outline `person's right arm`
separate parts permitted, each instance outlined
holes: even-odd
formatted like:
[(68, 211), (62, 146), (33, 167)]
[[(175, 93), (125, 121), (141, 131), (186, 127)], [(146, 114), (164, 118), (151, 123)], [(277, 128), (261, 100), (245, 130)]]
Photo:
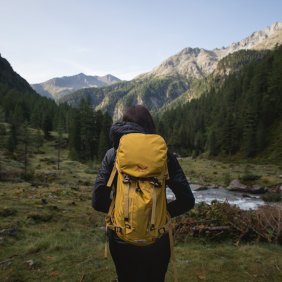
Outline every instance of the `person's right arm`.
[(111, 192), (111, 188), (110, 188), (106, 186), (112, 170), (114, 164), (115, 156), (115, 151), (113, 147), (112, 149), (108, 150), (102, 162), (101, 168), (99, 169), (97, 177), (94, 186), (92, 197), (92, 206), (95, 210), (106, 213), (108, 212), (111, 202), (112, 201), (110, 197)]

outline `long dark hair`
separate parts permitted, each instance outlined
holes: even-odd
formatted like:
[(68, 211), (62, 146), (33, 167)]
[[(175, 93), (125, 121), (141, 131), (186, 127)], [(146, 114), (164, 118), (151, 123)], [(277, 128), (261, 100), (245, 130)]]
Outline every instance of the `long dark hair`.
[(130, 107), (124, 112), (122, 120), (128, 122), (133, 122), (141, 126), (147, 132), (145, 133), (154, 134), (156, 133), (156, 128), (152, 117), (150, 113), (147, 108), (146, 108), (142, 105), (135, 105), (137, 106), (132, 106)]

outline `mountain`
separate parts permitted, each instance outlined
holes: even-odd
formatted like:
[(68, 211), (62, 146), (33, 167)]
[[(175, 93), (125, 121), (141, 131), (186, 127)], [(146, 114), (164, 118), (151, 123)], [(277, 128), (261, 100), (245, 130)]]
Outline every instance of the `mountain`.
[(247, 50), (251, 49), (255, 50), (270, 49), (274, 48), (276, 44), (282, 44), (282, 22), (277, 22), (261, 31), (254, 32), (246, 38), (227, 47), (224, 47), (220, 49), (207, 50), (202, 48), (191, 48), (189, 47), (184, 49), (175, 55), (170, 57), (150, 72), (144, 74), (139, 76), (140, 79), (156, 77), (172, 76), (174, 77), (179, 76), (183, 78), (194, 78), (198, 79), (206, 76), (214, 71), (219, 61), (223, 58), (232, 53), (242, 50)]
[[(66, 105), (58, 106), (54, 101), (41, 96), (33, 90), (26, 80), (14, 71), (9, 62), (0, 56), (0, 122), (4, 121), (13, 125), (14, 129), (19, 130), (21, 124), (28, 121), (28, 124), (34, 128), (40, 128), (46, 133), (56, 126), (58, 119), (58, 113), (64, 114), (62, 113), (69, 109)], [(19, 140), (13, 135), (14, 140), (8, 143), (9, 147), (15, 149), (16, 144)], [(7, 138), (7, 136), (1, 136), (0, 139), (3, 142), (3, 138)], [(3, 134), (2, 130), (1, 134)]]
[(66, 76), (58, 78), (54, 78), (42, 83), (36, 84), (31, 85), (36, 92), (45, 97), (52, 98), (56, 100), (66, 95), (74, 92), (80, 89), (93, 87), (97, 88), (107, 86), (115, 83), (121, 80), (116, 77), (110, 74), (103, 76), (89, 76), (82, 73), (72, 76)]
[(157, 112), (161, 107), (172, 101), (187, 90), (189, 87), (188, 81), (182, 79), (162, 78), (154, 78), (156, 79), (144, 80), (136, 82), (135, 80), (116, 83), (110, 86), (101, 88), (92, 88), (82, 89), (59, 99), (59, 103), (66, 103), (73, 106), (78, 106), (81, 100), (84, 99), (90, 102), (95, 110), (102, 110), (103, 112), (107, 112), (115, 118), (113, 119), (118, 119), (122, 114), (125, 107), (135, 104), (146, 104), (152, 112)]
[(194, 84), (186, 94), (193, 91), (202, 95), (185, 103), (181, 96), (179, 102), (159, 115), (157, 119), (159, 132), (166, 138), (167, 142), (173, 146), (175, 150), (184, 155), (196, 155), (204, 153), (214, 156), (225, 156), (239, 158), (256, 157), (265, 161), (273, 161), (282, 164), (282, 82), (281, 78), (282, 68), (282, 45), (272, 50), (265, 51), (242, 50), (229, 55), (220, 61), (216, 70), (210, 75)]
[(150, 72), (143, 74), (128, 82), (120, 82), (112, 86), (96, 89), (92, 88), (80, 90), (69, 95), (64, 96), (59, 102), (66, 102), (74, 106), (78, 105), (81, 99), (87, 98), (92, 101), (93, 108), (97, 110), (108, 111), (116, 119), (120, 118), (124, 108), (130, 105), (138, 103), (143, 104), (154, 113), (165, 110), (171, 107), (188, 102), (192, 99), (200, 97), (206, 90), (210, 88), (215, 79), (224, 80), (224, 77), (235, 71), (239, 71), (241, 67), (264, 56), (266, 50), (271, 49), (282, 43), (282, 23), (276, 23), (261, 31), (255, 32), (246, 38), (227, 47), (219, 48), (208, 50), (201, 48), (186, 48), (177, 54), (169, 58), (155, 68)]
[(30, 86), (27, 81), (14, 71), (9, 62), (4, 58), (3, 58), (0, 53), (0, 95), (2, 95), (4, 91), (11, 90), (15, 90), (27, 92), (34, 92)]
[(201, 79), (197, 79), (193, 80), (188, 90), (178, 97), (171, 102), (160, 109), (159, 114), (163, 114), (168, 110), (172, 109), (180, 105), (183, 105), (192, 100), (200, 97), (212, 89), (216, 89), (220, 88), (228, 76), (235, 73), (240, 73), (241, 69), (245, 66), (253, 62), (258, 62), (266, 56), (270, 51), (268, 50), (240, 50), (236, 52), (231, 53), (222, 59), (218, 62), (216, 67), (212, 73), (207, 75)]

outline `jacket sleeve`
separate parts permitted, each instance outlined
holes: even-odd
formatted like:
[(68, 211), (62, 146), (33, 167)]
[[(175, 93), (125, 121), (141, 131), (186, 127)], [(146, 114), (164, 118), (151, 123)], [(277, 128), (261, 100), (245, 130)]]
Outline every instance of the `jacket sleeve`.
[(102, 162), (101, 167), (98, 172), (98, 173), (94, 186), (92, 197), (92, 206), (95, 210), (100, 211), (106, 213), (108, 212), (111, 202), (112, 201), (110, 197), (111, 191), (112, 190), (108, 187), (106, 185), (110, 176), (114, 164), (115, 156), (115, 151), (113, 147), (112, 149), (108, 150)]
[(169, 179), (167, 182), (168, 187), (171, 189), (175, 196), (175, 200), (168, 203), (168, 211), (172, 218), (173, 217), (177, 216), (186, 212), (193, 208), (195, 204), (195, 199), (191, 190), (190, 186), (182, 169), (177, 159), (173, 154), (169, 152), (168, 155), (168, 163)]

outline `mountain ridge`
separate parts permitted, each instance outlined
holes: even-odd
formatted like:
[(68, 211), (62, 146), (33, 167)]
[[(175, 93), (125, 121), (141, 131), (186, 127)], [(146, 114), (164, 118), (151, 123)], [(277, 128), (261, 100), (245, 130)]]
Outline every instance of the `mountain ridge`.
[(120, 81), (120, 79), (110, 74), (102, 76), (94, 76), (86, 75), (83, 73), (78, 73), (80, 74), (70, 76), (56, 77), (48, 80), (44, 82), (31, 85), (34, 90), (39, 94), (43, 96), (57, 100), (64, 96), (72, 93), (80, 89), (94, 87), (98, 88), (111, 85), (112, 84)]
[(282, 22), (276, 22), (262, 30), (254, 32), (250, 35), (240, 41), (231, 43), (228, 47), (216, 48), (212, 50), (196, 47), (197, 48), (187, 47), (164, 61), (150, 72), (142, 74), (135, 78), (139, 79), (167, 76), (180, 76), (187, 79), (194, 78), (199, 79), (209, 74), (214, 71), (218, 62), (224, 57), (230, 54), (243, 49), (252, 49), (257, 50), (274, 48), (277, 43), (282, 43)]
[[(237, 54), (238, 51), (246, 50), (263, 52), (264, 49), (272, 49), (278, 44), (282, 44), (282, 23), (277, 22), (262, 30), (254, 32), (249, 36), (238, 42), (233, 43), (226, 47), (209, 50), (202, 48), (194, 48), (188, 47), (183, 49), (178, 53), (168, 58), (150, 72), (138, 76), (130, 81), (118, 83), (118, 87), (102, 87), (100, 92), (93, 88), (83, 89), (63, 97), (59, 102), (66, 102), (74, 106), (78, 105), (81, 99), (86, 98), (92, 101), (93, 109), (97, 110), (108, 111), (113, 117), (115, 121), (120, 118), (125, 107), (138, 103), (144, 105), (151, 111), (156, 112), (164, 110), (174, 104), (174, 100), (183, 103), (188, 103), (191, 99), (198, 98), (204, 91), (201, 90), (209, 87), (206, 82), (197, 83), (201, 86), (194, 87), (189, 94), (189, 89), (198, 81), (204, 80), (214, 72), (214, 76), (210, 77), (208, 81), (212, 80), (216, 76), (220, 79), (224, 79), (230, 72), (234, 71), (232, 68), (240, 69), (240, 64), (248, 63), (249, 59), (255, 60), (256, 56), (252, 56), (248, 59), (248, 53), (239, 64), (224, 65), (224, 68), (217, 69), (219, 62), (230, 54)], [(171, 91), (178, 94), (171, 95)]]

